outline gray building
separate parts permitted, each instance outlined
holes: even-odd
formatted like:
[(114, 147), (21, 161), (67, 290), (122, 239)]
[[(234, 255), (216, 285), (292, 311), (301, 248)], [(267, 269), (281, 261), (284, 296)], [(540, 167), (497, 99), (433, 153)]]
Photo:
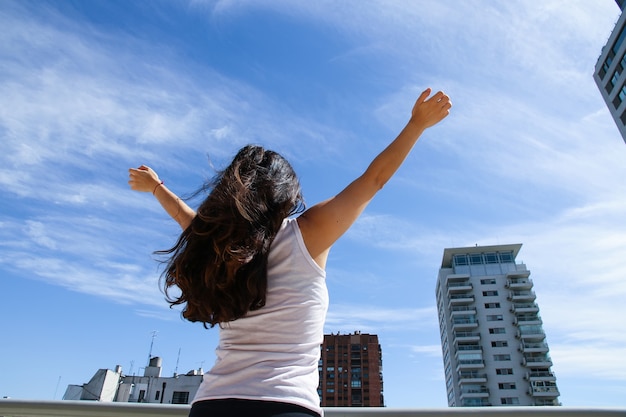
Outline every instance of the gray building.
[(522, 244), (452, 248), (445, 249), (437, 280), (436, 293), (448, 404), (452, 407), (475, 406), (546, 406), (559, 405), (555, 374), (551, 371), (552, 364), (530, 274), (525, 265), (516, 263), (516, 257)]
[(131, 402), (177, 404), (189, 404), (194, 397), (202, 380), (203, 373), (201, 369), (191, 371), (183, 375), (175, 374), (171, 377), (161, 377), (161, 358), (154, 357), (149, 360), (149, 365), (145, 368), (143, 376), (128, 376), (123, 374), (120, 366), (116, 366), (115, 370), (101, 369), (96, 372), (89, 382), (81, 385), (68, 385), (62, 400), (80, 400), (110, 402)]
[[(603, 48), (600, 56), (596, 64), (594, 74), (594, 79), (623, 139), (626, 143), (626, 42), (624, 42), (626, 35), (626, 15), (622, 12), (606, 44)], [(626, 1), (620, 0), (615, 1), (622, 11), (626, 5)]]

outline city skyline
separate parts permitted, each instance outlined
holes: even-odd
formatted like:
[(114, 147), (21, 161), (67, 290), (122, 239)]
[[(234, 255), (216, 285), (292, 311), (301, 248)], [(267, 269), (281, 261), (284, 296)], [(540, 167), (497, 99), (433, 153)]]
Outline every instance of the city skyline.
[(426, 87), (445, 90), (454, 104), (450, 116), (424, 134), (403, 166), (330, 253), (327, 272), (330, 306), (324, 333), (377, 333), (384, 353), (385, 405), (391, 407), (447, 407), (434, 288), (443, 248), (518, 242), (524, 245), (517, 259), (531, 266), (563, 405), (626, 405), (626, 359), (622, 353), (626, 338), (615, 326), (615, 317), (626, 316), (623, 256), (626, 250), (626, 163), (626, 147), (593, 80), (594, 65), (621, 12), (613, 0), (522, 2), (391, 1), (299, 2), (280, 0), (270, 2), (201, 0), (148, 2), (114, 0), (89, 2), (10, 0), (0, 2), (0, 195), (0, 272), (5, 292), (1, 308), (4, 343), (0, 344), (0, 397), (59, 399), (65, 386), (87, 380), (95, 369), (115, 367), (140, 374), (150, 354), (164, 358), (163, 375), (212, 366), (218, 331), (182, 321), (178, 309), (169, 309), (159, 289), (160, 265), (154, 251), (170, 248), (180, 232), (150, 195), (129, 191), (126, 169), (144, 164), (152, 166), (172, 190), (189, 196), (245, 143), (258, 143), (285, 154), (300, 176), (307, 205), (329, 198), (356, 177), (405, 124), (415, 99)]

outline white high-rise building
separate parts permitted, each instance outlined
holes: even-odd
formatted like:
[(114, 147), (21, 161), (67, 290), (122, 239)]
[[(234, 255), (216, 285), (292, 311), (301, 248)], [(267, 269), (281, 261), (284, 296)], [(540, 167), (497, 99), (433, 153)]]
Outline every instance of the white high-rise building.
[(529, 271), (524, 264), (518, 264), (515, 260), (522, 245), (518, 244), (482, 246), (445, 249), (436, 287), (436, 291), (448, 405), (456, 407), (462, 406), (559, 405), (556, 379), (551, 369), (552, 363)]

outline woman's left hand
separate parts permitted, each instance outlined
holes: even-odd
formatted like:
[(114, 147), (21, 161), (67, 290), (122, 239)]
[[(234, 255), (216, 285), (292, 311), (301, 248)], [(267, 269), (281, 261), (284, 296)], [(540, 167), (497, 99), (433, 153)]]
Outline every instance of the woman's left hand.
[(129, 179), (128, 183), (131, 189), (136, 191), (145, 192), (152, 192), (162, 183), (157, 174), (154, 170), (147, 166), (142, 165), (138, 168), (129, 168)]

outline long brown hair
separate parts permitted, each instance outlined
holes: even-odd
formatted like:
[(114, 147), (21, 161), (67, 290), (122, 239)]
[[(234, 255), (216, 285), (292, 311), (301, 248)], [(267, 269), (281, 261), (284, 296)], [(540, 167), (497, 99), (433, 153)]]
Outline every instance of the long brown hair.
[[(250, 145), (241, 148), (230, 165), (204, 186), (212, 191), (199, 207), (196, 215), (187, 229), (183, 231), (173, 247), (156, 253), (171, 255), (163, 275), (166, 298), (170, 305), (184, 305), (182, 316), (191, 322), (200, 321), (207, 327), (241, 318), (249, 311), (258, 309), (265, 305), (267, 282), (267, 260), (271, 244), (285, 218), (302, 211), (304, 206), (300, 185), (296, 175), (288, 161), (277, 153), (258, 146)], [(169, 291), (174, 287), (179, 289), (180, 295), (171, 296)]]

